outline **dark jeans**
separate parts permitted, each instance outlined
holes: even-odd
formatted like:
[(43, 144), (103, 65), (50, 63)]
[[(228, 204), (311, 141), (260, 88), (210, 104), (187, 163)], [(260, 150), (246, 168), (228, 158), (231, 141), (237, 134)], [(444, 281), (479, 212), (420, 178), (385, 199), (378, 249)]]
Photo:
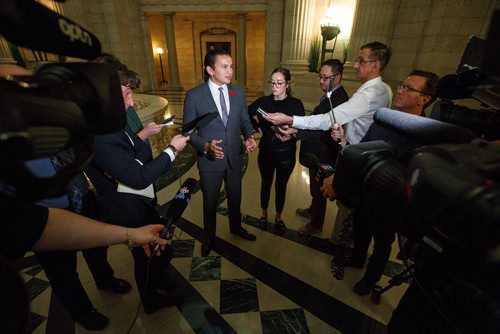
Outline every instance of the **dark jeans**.
[(275, 202), (276, 212), (282, 213), (285, 201), (287, 184), (295, 165), (296, 160), (295, 155), (295, 150), (288, 150), (280, 151), (268, 150), (260, 148), (258, 156), (258, 164), (261, 177), (261, 192), (260, 190), (261, 206), (262, 209), (267, 209), (269, 204), (270, 194), (274, 176), (276, 170), (275, 195)]

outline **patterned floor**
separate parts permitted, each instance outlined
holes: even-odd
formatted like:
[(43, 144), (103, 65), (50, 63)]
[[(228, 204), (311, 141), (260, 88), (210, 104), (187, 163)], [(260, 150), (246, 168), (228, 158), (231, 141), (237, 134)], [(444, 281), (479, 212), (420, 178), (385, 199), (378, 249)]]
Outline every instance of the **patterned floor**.
[[(141, 310), (134, 323), (139, 297), (137, 289), (120, 296), (97, 290), (83, 257), (79, 255), (78, 271), (82, 282), (95, 307), (111, 319), (111, 324), (101, 333), (125, 333), (133, 322), (132, 333), (386, 333), (385, 325), (408, 284), (393, 288), (382, 296), (380, 305), (373, 304), (368, 297), (359, 297), (352, 292), (352, 286), (362, 277), (363, 269), (346, 269), (343, 281), (333, 278), (330, 266), (333, 250), (328, 240), (337, 209), (335, 203), (329, 203), (323, 232), (307, 237), (301, 236), (295, 231), (308, 220), (295, 214), (295, 208), (308, 206), (309, 197), (304, 168), (297, 165), (288, 185), (286, 206), (283, 218), (288, 228), (284, 236), (276, 235), (272, 226), (266, 231), (258, 230), (260, 178), (256, 162), (256, 153), (248, 156), (248, 165), (243, 182), (242, 220), (246, 228), (257, 236), (257, 242), (251, 242), (235, 237), (228, 232), (227, 211), (223, 192), (218, 213), (217, 236), (214, 251), (206, 258), (201, 257), (202, 211), (201, 191), (196, 192), (176, 229), (172, 246), (174, 253), (170, 273), (177, 283), (176, 288), (185, 296), (185, 301), (178, 307), (165, 308), (146, 316)], [(30, 253), (18, 265), (25, 281), (31, 303), (30, 333), (88, 333), (85, 329), (71, 320), (67, 312), (53, 294), (43, 271)], [(134, 282), (132, 257), (124, 245), (109, 247), (108, 259), (115, 271), (115, 276)], [(183, 180), (172, 178), (164, 182), (164, 189), (158, 193), (160, 214), (166, 212), (169, 201)], [(395, 259), (398, 249), (394, 250), (380, 285), (386, 285), (392, 276), (402, 270), (402, 265)], [(199, 178), (191, 156), (177, 160), (183, 166), (177, 176)], [(272, 199), (269, 209), (270, 214), (275, 208)]]

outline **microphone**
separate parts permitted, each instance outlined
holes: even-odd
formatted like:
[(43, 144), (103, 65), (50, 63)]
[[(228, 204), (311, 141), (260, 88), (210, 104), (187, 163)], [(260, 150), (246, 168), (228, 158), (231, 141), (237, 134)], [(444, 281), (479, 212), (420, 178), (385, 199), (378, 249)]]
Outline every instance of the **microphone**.
[(468, 143), (477, 136), (470, 130), (460, 126), (402, 112), (386, 108), (379, 108), (374, 115), (374, 122), (384, 128), (392, 131), (402, 136), (412, 140), (422, 145), (429, 145), (447, 143), (453, 143), (457, 144), (464, 143)]
[[(181, 186), (178, 191), (173, 198), (167, 211), (165, 217), (166, 221), (165, 225), (163, 229), (160, 233), (160, 238), (166, 238), (172, 227), (180, 218), (182, 214), (185, 210), (187, 206), (190, 201), (191, 196), (197, 185), (197, 181), (192, 178), (188, 178)], [(154, 248), (153, 255), (159, 249), (159, 243)]]
[(322, 183), (324, 179), (330, 176), (334, 173), (334, 168), (330, 165), (325, 163), (321, 163), (317, 156), (309, 152), (304, 154), (303, 159), (304, 165), (309, 166), (310, 166), (310, 168), (316, 169), (315, 178), (316, 182)]
[[(336, 122), (335, 116), (333, 110), (333, 106), (331, 100), (331, 96), (333, 92), (333, 81), (334, 80), (330, 79), (328, 89), (326, 95), (329, 102), (330, 108), (329, 114), (331, 119), (332, 125), (332, 126), (337, 123)], [(340, 138), (335, 141), (338, 143), (342, 142), (341, 141), (341, 139)]]
[(201, 129), (220, 115), (216, 112), (208, 112), (210, 113), (206, 113), (199, 117), (189, 122), (185, 123), (182, 127), (182, 134), (185, 136), (190, 135), (196, 128)]
[(8, 40), (18, 45), (36, 50), (44, 51), (57, 54), (92, 60), (101, 54), (101, 46), (97, 37), (73, 21), (52, 11), (39, 3), (31, 0), (4, 0), (0, 9), (0, 33)]

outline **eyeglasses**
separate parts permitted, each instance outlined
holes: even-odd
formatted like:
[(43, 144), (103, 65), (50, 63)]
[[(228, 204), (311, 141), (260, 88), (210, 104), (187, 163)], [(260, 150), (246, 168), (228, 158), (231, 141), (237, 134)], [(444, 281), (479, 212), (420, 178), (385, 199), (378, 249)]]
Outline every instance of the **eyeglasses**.
[(282, 82), (269, 80), (268, 83), (270, 86), (274, 86), (279, 88), (280, 87), (287, 82), (285, 81), (280, 81)]
[(359, 57), (357, 58), (355, 58), (353, 63), (358, 63), (362, 65), (363, 64), (371, 62), (375, 62), (378, 60), (365, 60)]
[(414, 88), (404, 84), (405, 83), (399, 83), (398, 85), (398, 89), (402, 89), (405, 93), (412, 93), (416, 92), (421, 94), (424, 95), (429, 95), (425, 93)]
[(336, 74), (334, 74), (330, 76), (326, 76), (318, 75), (318, 79), (321, 80), (333, 80), (336, 76)]

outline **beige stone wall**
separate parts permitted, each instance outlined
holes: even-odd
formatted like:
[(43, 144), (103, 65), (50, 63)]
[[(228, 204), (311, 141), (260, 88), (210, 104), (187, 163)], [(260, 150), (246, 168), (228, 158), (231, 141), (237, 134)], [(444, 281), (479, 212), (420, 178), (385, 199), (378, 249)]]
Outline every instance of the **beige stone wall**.
[(140, 74), (143, 83), (141, 89), (145, 91), (151, 89), (151, 75), (149, 67), (150, 57), (152, 50), (146, 48), (147, 44), (141, 21), (141, 12), (138, 2), (134, 0), (108, 0), (104, 1), (96, 0), (72, 0), (63, 5), (63, 9), (64, 13), (77, 22), (82, 24), (99, 38), (101, 45), (103, 51), (113, 54), (129, 67)]
[(455, 73), (467, 43), (470, 35), (475, 35), (481, 38), (485, 38), (492, 9), (500, 5), (500, 1), (461, 1), (447, 0), (439, 1), (423, 0), (417, 1), (403, 0), (398, 11), (392, 38), (390, 44), (393, 50), (393, 57), (385, 75), (394, 88), (396, 82), (404, 79), (409, 72), (415, 68), (430, 70), (441, 76), (450, 73)]
[[(283, 28), (285, 20), (284, 14), (287, 0), (223, 0), (216, 3), (208, 3), (202, 0), (185, 1), (175, 0), (72, 0), (62, 5), (64, 13), (96, 34), (102, 43), (103, 50), (114, 54), (143, 77), (143, 89), (147, 90), (158, 84), (161, 77), (158, 56), (152, 51), (160, 45), (166, 52), (163, 56), (164, 74), (169, 81), (169, 75), (164, 26), (162, 11), (171, 11), (176, 13), (173, 18), (178, 58), (180, 83), (186, 90), (202, 82), (202, 48), (200, 44), (200, 31), (215, 27), (229, 29), (238, 34), (238, 12), (247, 12), (246, 40), (247, 44), (247, 88), (255, 95), (269, 92), (266, 83), (269, 74), (283, 59)], [(455, 72), (470, 34), (485, 37), (492, 10), (500, 5), (500, 0), (358, 0), (353, 29), (349, 46), (349, 61), (355, 56), (360, 46), (369, 41), (378, 40), (389, 44), (393, 50), (393, 57), (383, 77), (394, 89), (412, 68), (431, 70), (440, 75)], [(295, 76), (295, 95), (303, 98), (306, 105), (313, 105), (317, 98), (317, 79), (312, 75)], [(335, 5), (336, 1), (314, 0), (313, 26), (318, 25), (329, 3)], [(353, 74), (352, 65), (347, 62), (344, 80), (351, 94), (359, 85)], [(141, 21), (141, 12), (148, 12), (147, 22), (152, 35), (149, 41)], [(318, 35), (317, 29), (312, 29), (311, 38)]]
[[(228, 38), (232, 40), (232, 56), (236, 74), (236, 45), (238, 29), (238, 20), (237, 13), (211, 13), (209, 17), (203, 13), (188, 13), (180, 12), (175, 14), (173, 18), (181, 87), (187, 90), (203, 82), (203, 64), (204, 50), (201, 33), (209, 29), (218, 28), (226, 29), (235, 32), (234, 36), (224, 35), (214, 35), (213, 40)], [(246, 24), (247, 60), (247, 88), (254, 91), (262, 88), (262, 81), (264, 60), (265, 15), (261, 12), (247, 14)], [(152, 43), (155, 49), (158, 45), (166, 51), (163, 62), (165, 74), (168, 81), (169, 71), (166, 60), (168, 53), (166, 45), (163, 14), (149, 14), (148, 20), (150, 27)], [(155, 72), (157, 76), (161, 76), (158, 58), (155, 54)], [(238, 77), (234, 81), (238, 85)]]

